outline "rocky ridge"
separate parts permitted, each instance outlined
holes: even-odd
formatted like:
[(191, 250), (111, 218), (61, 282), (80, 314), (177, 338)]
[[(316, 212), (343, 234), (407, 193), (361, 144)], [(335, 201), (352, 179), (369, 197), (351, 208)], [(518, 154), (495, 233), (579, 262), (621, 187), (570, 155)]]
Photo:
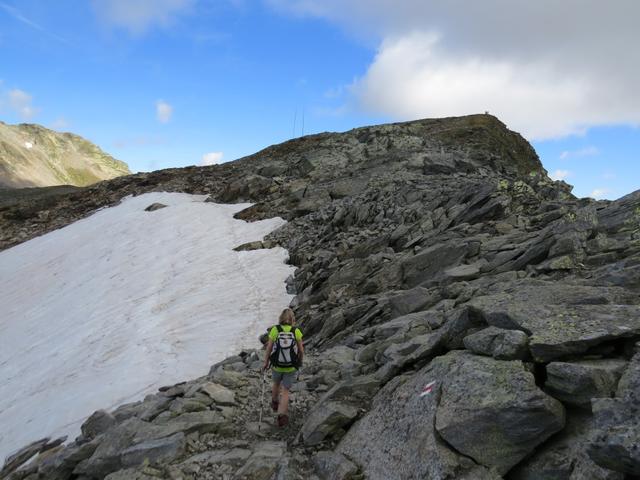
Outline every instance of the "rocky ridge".
[(90, 142), (80, 136), (69, 133), (59, 133), (34, 124), (8, 125), (0, 121), (0, 188), (40, 187), (62, 185), (86, 186), (97, 182), (131, 173), (125, 163), (115, 159)]
[(574, 198), (565, 182), (551, 182), (530, 145), (488, 114), (363, 128), (340, 134), (320, 134), (293, 140), (231, 163), (210, 167), (174, 169), (114, 179), (77, 192), (31, 198), (0, 206), (0, 244), (3, 249), (76, 220), (127, 196), (156, 190), (208, 194), (213, 202), (255, 202), (236, 216), (250, 220), (280, 215), (290, 221), (263, 241), (238, 248), (286, 247), (297, 272), (287, 283), (310, 352), (294, 394), (292, 425), (277, 430), (264, 402), (266, 422), (258, 424), (262, 383), (258, 370), (262, 351), (242, 352), (212, 367), (208, 376), (167, 387), (137, 403), (94, 414), (83, 426), (83, 435), (66, 446), (46, 438), (15, 453), (0, 476), (15, 479), (193, 479), (310, 479), (593, 479), (622, 480), (640, 476), (640, 191), (613, 202)]

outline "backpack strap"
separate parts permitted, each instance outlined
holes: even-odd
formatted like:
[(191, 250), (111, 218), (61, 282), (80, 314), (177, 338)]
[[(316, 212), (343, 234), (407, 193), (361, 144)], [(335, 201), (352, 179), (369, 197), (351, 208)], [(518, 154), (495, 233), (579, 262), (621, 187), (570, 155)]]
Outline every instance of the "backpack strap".
[(277, 329), (278, 333), (281, 333), (283, 330), (282, 326), (280, 324), (276, 324), (278, 325), (275, 325), (276, 329)]

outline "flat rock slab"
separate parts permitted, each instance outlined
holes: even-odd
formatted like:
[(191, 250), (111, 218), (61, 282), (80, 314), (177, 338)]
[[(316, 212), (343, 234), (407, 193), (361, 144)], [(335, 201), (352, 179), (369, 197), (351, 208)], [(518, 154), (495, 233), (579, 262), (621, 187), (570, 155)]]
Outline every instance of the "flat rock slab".
[(565, 419), (563, 405), (536, 387), (534, 376), (526, 370), (521, 361), (500, 361), (466, 353), (456, 354), (449, 377), (443, 384), (435, 425), (439, 434), (459, 452), (472, 458), (480, 464), (504, 474), (536, 448), (539, 444), (564, 427)]
[(504, 295), (478, 297), (470, 302), (471, 306), (481, 313), (489, 325), (502, 328), (521, 330), (530, 335), (529, 348), (535, 360), (539, 362), (546, 362), (571, 355), (583, 353), (592, 347), (607, 341), (640, 335), (640, 305), (548, 305), (516, 302)]
[(168, 437), (144, 442), (125, 449), (122, 453), (122, 464), (127, 467), (131, 467), (146, 464), (154, 464), (164, 462), (169, 462), (184, 454), (186, 447), (186, 442), (184, 433), (180, 432)]
[(567, 404), (587, 408), (591, 408), (591, 398), (598, 398), (611, 397), (615, 393), (618, 382), (627, 365), (627, 361), (616, 359), (603, 359), (599, 360), (587, 360), (568, 362), (551, 362), (546, 366), (547, 378), (545, 385), (545, 391)]
[(235, 395), (233, 391), (222, 385), (210, 382), (208, 382), (201, 387), (202, 392), (206, 393), (216, 404), (221, 405), (227, 405), (232, 406), (236, 403), (235, 399)]

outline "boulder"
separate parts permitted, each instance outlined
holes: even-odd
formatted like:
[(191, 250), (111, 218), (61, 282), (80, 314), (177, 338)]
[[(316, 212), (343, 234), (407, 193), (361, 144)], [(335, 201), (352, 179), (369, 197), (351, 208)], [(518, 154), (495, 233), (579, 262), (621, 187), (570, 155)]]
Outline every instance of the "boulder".
[(92, 439), (106, 431), (117, 423), (115, 416), (103, 410), (98, 410), (91, 415), (81, 426), (81, 431), (84, 437), (88, 439)]
[(436, 285), (443, 276), (445, 270), (458, 265), (465, 256), (467, 251), (468, 246), (445, 243), (433, 246), (407, 259), (402, 262), (402, 276), (405, 286), (411, 288), (419, 285), (426, 286), (425, 283), (429, 285)]
[(122, 466), (129, 467), (147, 464), (168, 463), (185, 453), (186, 443), (184, 432), (179, 432), (171, 436), (143, 442), (130, 447), (122, 451), (121, 456)]
[(154, 203), (152, 204), (151, 204), (145, 208), (145, 211), (150, 212), (165, 208), (167, 207), (167, 205), (160, 203)]
[[(445, 355), (437, 357), (415, 374), (395, 377), (381, 389), (373, 401), (371, 410), (351, 427), (335, 450), (345, 455), (361, 467), (364, 477), (371, 480), (418, 478), (497, 479), (496, 475), (483, 466), (451, 449), (435, 430), (436, 412), (442, 403), (441, 387), (455, 375), (463, 352), (451, 352)], [(485, 440), (478, 437), (478, 442), (482, 444)], [(485, 359), (490, 362), (497, 362), (491, 359)]]
[(254, 448), (254, 451), (241, 468), (236, 471), (234, 478), (245, 480), (270, 480), (278, 468), (281, 459), (286, 453), (286, 445), (284, 442), (272, 441), (259, 442)]
[(9, 455), (5, 460), (3, 467), (0, 471), (0, 476), (7, 475), (19, 467), (31, 458), (43, 450), (50, 440), (48, 437), (33, 442), (28, 445)]
[(456, 360), (449, 377), (442, 385), (442, 391), (435, 424), (438, 433), (459, 452), (470, 457), (480, 464), (504, 474), (534, 450), (539, 444), (564, 427), (564, 409), (559, 402), (538, 389), (534, 378), (519, 361), (501, 361), (465, 353), (455, 354)]
[(602, 467), (626, 474), (630, 476), (640, 476), (640, 404), (617, 399), (597, 399), (592, 402), (592, 409), (595, 417), (596, 427), (590, 443), (587, 448), (588, 455), (597, 464)]
[(590, 413), (582, 411), (568, 413), (566, 427), (546, 443), (537, 449), (535, 453), (516, 466), (508, 474), (509, 480), (623, 480), (624, 475), (598, 466), (590, 459), (586, 452), (586, 448), (594, 428), (593, 419)]
[(222, 385), (211, 382), (207, 382), (201, 387), (201, 391), (208, 395), (217, 405), (221, 405), (232, 406), (236, 404), (235, 395), (233, 391), (227, 388)]
[(315, 445), (320, 443), (326, 439), (335, 435), (344, 433), (343, 428), (349, 425), (354, 420), (358, 413), (357, 409), (353, 407), (337, 401), (327, 401), (319, 404), (309, 413), (302, 428), (302, 437), (305, 445)]
[(44, 478), (51, 480), (65, 480), (70, 478), (75, 467), (82, 461), (87, 459), (92, 456), (99, 444), (100, 439), (96, 439), (79, 445), (73, 444), (61, 449), (53, 454), (49, 455), (40, 462), (38, 466), (38, 473)]
[(320, 451), (315, 454), (312, 460), (315, 472), (317, 473), (321, 480), (349, 480), (357, 473), (358, 467), (343, 455), (339, 453), (330, 451)]
[(517, 301), (504, 295), (478, 297), (469, 303), (479, 312), (489, 325), (506, 329), (521, 330), (529, 335), (529, 348), (536, 362), (546, 362), (571, 355), (587, 352), (591, 348), (607, 341), (640, 335), (640, 305), (548, 305)]
[(591, 398), (597, 398), (610, 397), (614, 394), (621, 375), (627, 365), (627, 361), (616, 359), (603, 359), (599, 360), (584, 360), (568, 362), (551, 362), (546, 366), (547, 378), (544, 389), (551, 395), (567, 404), (587, 408), (591, 408)]
[(507, 330), (496, 327), (489, 327), (467, 336), (463, 340), (464, 346), (469, 350), (477, 354), (489, 356), (498, 359), (506, 360), (525, 359), (528, 353), (528, 338), (526, 334), (519, 330)]

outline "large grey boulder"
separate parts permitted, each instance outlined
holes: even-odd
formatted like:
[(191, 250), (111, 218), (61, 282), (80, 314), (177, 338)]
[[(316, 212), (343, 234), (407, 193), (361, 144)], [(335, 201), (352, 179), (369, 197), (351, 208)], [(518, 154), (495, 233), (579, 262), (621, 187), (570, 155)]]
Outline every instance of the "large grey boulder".
[(534, 450), (536, 446), (564, 427), (564, 409), (559, 402), (538, 389), (534, 378), (519, 361), (501, 361), (464, 353), (456, 355), (456, 361), (447, 380), (442, 386), (442, 394), (436, 417), (436, 429), (441, 436), (460, 453), (467, 455), (480, 464), (504, 474)]
[(315, 454), (312, 461), (314, 466), (315, 471), (322, 480), (348, 480), (359, 471), (357, 466), (343, 455), (339, 453), (331, 451), (320, 451)]
[(354, 420), (358, 413), (358, 409), (352, 406), (336, 401), (326, 401), (317, 405), (309, 414), (302, 428), (302, 437), (305, 445), (315, 445), (320, 443), (330, 437), (344, 433), (343, 428), (349, 425)]
[(576, 411), (568, 414), (566, 427), (546, 443), (537, 449), (535, 453), (513, 468), (508, 474), (509, 480), (623, 480), (624, 474), (603, 468), (595, 464), (586, 453), (586, 447), (593, 432), (594, 425), (592, 416), (587, 412)]
[(258, 442), (253, 452), (241, 468), (236, 471), (234, 478), (250, 480), (268, 480), (272, 478), (286, 452), (286, 446), (285, 442), (271, 441)]
[(462, 340), (467, 349), (477, 354), (491, 356), (497, 359), (509, 360), (520, 359), (525, 359), (528, 353), (528, 338), (526, 334), (519, 330), (507, 330), (496, 327), (489, 327), (467, 336)]
[(201, 387), (202, 392), (208, 395), (216, 404), (221, 405), (226, 405), (231, 406), (235, 405), (235, 395), (233, 391), (227, 388), (222, 385), (211, 382), (208, 382)]
[(469, 302), (490, 325), (507, 329), (519, 329), (529, 334), (529, 348), (535, 360), (539, 362), (546, 362), (570, 355), (587, 352), (590, 348), (611, 340), (620, 339), (640, 335), (640, 305), (549, 305), (515, 301), (510, 296), (501, 294), (491, 296), (479, 297)]
[(5, 459), (3, 467), (0, 471), (0, 476), (3, 477), (18, 468), (28, 460), (45, 449), (50, 440), (48, 437), (33, 442), (23, 447), (11, 454)]
[[(441, 393), (443, 386), (452, 379), (458, 370), (458, 366), (469, 354), (457, 351), (436, 358), (414, 375), (394, 377), (374, 398), (371, 410), (351, 427), (336, 449), (340, 453), (345, 454), (360, 466), (366, 478), (374, 480), (398, 480), (410, 478), (440, 478), (495, 479), (499, 477), (484, 466), (450, 448), (435, 429), (436, 413), (443, 403)], [(477, 434), (478, 443), (486, 443), (486, 438), (480, 438), (480, 433), (469, 428), (469, 435)], [(431, 391), (424, 392), (427, 385), (431, 385)], [(491, 359), (485, 360), (489, 362), (499, 363)]]
[(179, 432), (169, 437), (146, 441), (130, 447), (122, 451), (121, 456), (122, 465), (129, 467), (145, 464), (155, 464), (165, 462), (169, 462), (184, 454), (186, 447), (186, 442), (184, 432)]
[(584, 360), (568, 362), (551, 362), (546, 366), (547, 376), (544, 389), (551, 395), (568, 404), (586, 408), (591, 408), (591, 398), (611, 397), (615, 393), (618, 381), (628, 363), (624, 360), (614, 359), (602, 359), (598, 360)]
[(116, 418), (111, 414), (102, 409), (95, 412), (82, 424), (81, 429), (83, 436), (88, 439), (92, 439), (105, 432), (110, 428), (114, 426), (117, 422)]
[(593, 461), (603, 467), (624, 473), (631, 476), (640, 476), (640, 401), (640, 352), (635, 354), (619, 382), (615, 399), (607, 398), (592, 400), (592, 407), (597, 427), (588, 448), (588, 452)]
[(593, 461), (602, 467), (624, 473), (631, 476), (640, 476), (640, 404), (632, 403), (619, 399), (597, 399), (592, 402), (592, 407), (597, 427), (587, 448), (587, 452)]

